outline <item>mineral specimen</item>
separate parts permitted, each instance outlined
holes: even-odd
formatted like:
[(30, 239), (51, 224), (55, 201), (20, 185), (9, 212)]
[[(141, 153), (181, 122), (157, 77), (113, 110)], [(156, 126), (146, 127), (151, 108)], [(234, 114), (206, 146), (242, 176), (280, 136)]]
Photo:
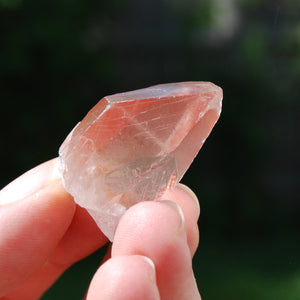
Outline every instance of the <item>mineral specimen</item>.
[(222, 89), (209, 82), (184, 82), (158, 85), (143, 89), (104, 97), (71, 132), (61, 146), (59, 151), (60, 157), (60, 167), (65, 189), (73, 196), (76, 203), (86, 208), (104, 234), (113, 241), (114, 232), (119, 219), (128, 208), (137, 202), (160, 199), (166, 190), (172, 188), (182, 177), (194, 159), (221, 113)]

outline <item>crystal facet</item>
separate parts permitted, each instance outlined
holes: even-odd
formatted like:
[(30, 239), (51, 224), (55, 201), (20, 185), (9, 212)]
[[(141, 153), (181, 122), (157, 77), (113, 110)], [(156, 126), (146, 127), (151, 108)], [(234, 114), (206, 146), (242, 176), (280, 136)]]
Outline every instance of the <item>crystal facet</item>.
[(59, 151), (60, 157), (60, 167), (65, 188), (74, 198), (76, 203), (86, 208), (104, 234), (112, 241), (116, 226), (122, 214), (131, 206), (140, 201), (160, 199), (164, 192), (180, 180), (194, 159), (221, 113), (222, 89), (209, 82), (183, 82), (179, 83), (157, 85), (143, 89), (104, 97), (71, 132), (61, 146)]

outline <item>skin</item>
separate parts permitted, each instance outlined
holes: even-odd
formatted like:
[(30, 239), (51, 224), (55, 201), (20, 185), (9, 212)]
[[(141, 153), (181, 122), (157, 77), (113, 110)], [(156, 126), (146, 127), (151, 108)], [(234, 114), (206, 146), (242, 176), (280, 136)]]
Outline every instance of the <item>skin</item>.
[[(67, 269), (73, 264), (105, 245), (108, 241), (85, 210), (74, 203), (73, 199), (64, 189), (56, 167), (57, 159), (53, 159), (29, 171), (0, 191), (0, 300), (11, 300), (20, 299), (27, 300), (38, 299), (56, 280)], [(169, 299), (188, 300), (201, 299), (192, 269), (192, 258), (198, 246), (199, 234), (197, 225), (200, 209), (196, 196), (185, 186), (179, 185), (163, 196), (168, 201), (156, 201), (142, 202), (131, 207), (120, 220), (114, 239), (104, 261), (95, 273), (85, 297), (86, 300), (105, 299), (127, 300), (143, 299), (148, 300)]]

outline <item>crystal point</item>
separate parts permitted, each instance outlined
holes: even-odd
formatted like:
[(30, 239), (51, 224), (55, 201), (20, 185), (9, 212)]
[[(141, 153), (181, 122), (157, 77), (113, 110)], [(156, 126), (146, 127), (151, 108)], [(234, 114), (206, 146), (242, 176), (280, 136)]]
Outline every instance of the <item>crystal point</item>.
[(159, 199), (164, 193), (180, 180), (188, 168), (215, 124), (221, 112), (222, 89), (209, 82), (181, 82), (183, 83), (163, 84), (139, 90), (104, 97), (71, 132), (61, 146), (59, 151), (61, 171), (65, 188), (74, 198), (75, 202), (87, 210), (105, 235), (112, 241), (117, 223), (124, 212), (135, 203), (142, 201)]

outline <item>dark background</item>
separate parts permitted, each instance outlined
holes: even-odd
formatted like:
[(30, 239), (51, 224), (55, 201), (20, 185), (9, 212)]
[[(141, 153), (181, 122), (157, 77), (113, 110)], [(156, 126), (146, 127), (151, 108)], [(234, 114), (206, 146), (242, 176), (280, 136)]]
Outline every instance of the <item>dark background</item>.
[[(90, 0), (60, 0), (44, 1), (0, 0), (0, 89), (1, 111), (1, 187), (32, 167), (57, 155), (59, 146), (73, 126), (105, 95), (144, 87), (160, 83), (195, 80), (212, 81), (224, 89), (223, 111), (220, 119), (195, 161), (183, 179), (198, 195), (202, 209), (200, 222), (201, 240), (194, 262), (195, 273), (203, 299), (300, 299), (300, 246), (299, 235), (300, 221), (299, 128), (300, 62), (300, 0), (277, 1), (235, 0), (151, 0), (102, 1)], [(42, 299), (81, 299), (92, 275), (100, 262), (102, 253), (98, 251), (94, 255), (70, 269)]]

